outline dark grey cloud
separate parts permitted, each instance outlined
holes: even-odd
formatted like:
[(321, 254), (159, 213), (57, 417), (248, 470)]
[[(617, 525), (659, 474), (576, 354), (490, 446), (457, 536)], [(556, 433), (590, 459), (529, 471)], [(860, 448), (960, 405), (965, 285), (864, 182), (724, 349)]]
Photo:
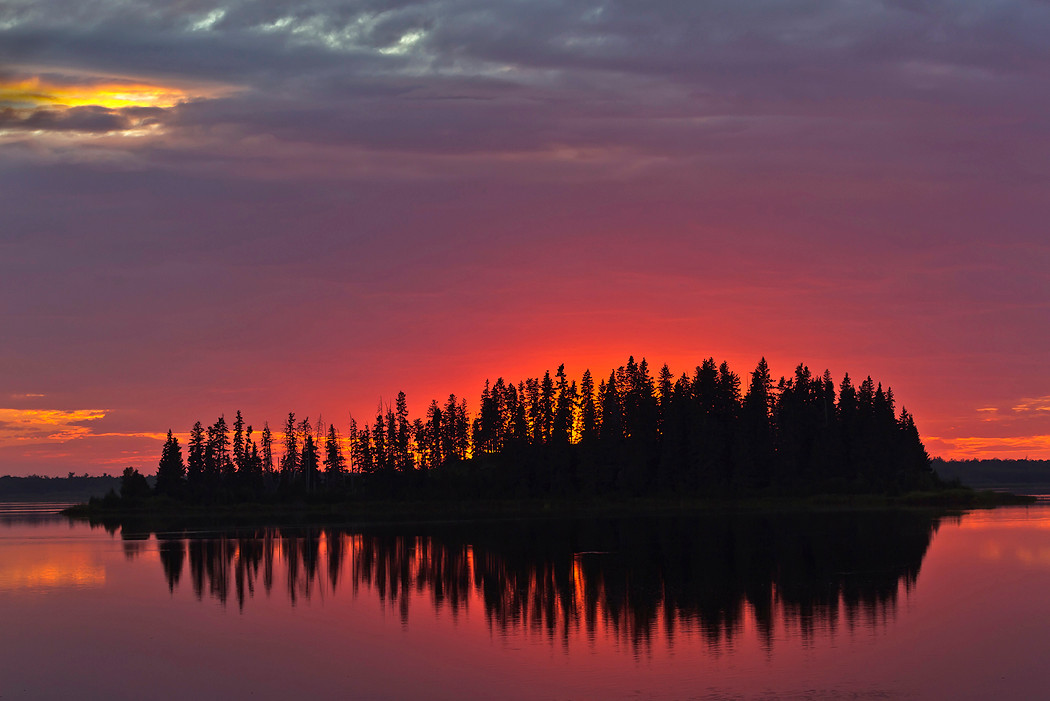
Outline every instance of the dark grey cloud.
[[(363, 2), (209, 1), (121, 3), (57, 1), (52, 3), (16, 3), (0, 8), (0, 61), (44, 70), (113, 73), (227, 87), (217, 99), (195, 99), (155, 118), (170, 138), (144, 143), (135, 153), (146, 166), (242, 169), (270, 158), (274, 168), (300, 173), (295, 148), (321, 176), (376, 177), (378, 158), (414, 175), (437, 169), (426, 160), (461, 156), (483, 169), (505, 157), (559, 158), (567, 172), (581, 168), (615, 175), (611, 160), (696, 172), (711, 169), (774, 180), (788, 175), (830, 179), (857, 174), (923, 183), (947, 179), (1020, 184), (1047, 179), (1041, 156), (1050, 155), (1050, 93), (1041, 89), (1050, 73), (1050, 5), (1032, 0), (981, 2), (674, 2), (491, 3), (474, 0)], [(93, 130), (116, 129), (131, 114), (94, 110), (66, 116), (42, 110), (31, 119)], [(7, 123), (26, 122), (29, 115), (8, 116)], [(332, 158), (313, 158), (323, 148)], [(401, 167), (415, 157), (416, 169)]]
[[(186, 137), (179, 150), (201, 144), (200, 159), (233, 157), (237, 145), (262, 136), (286, 144), (310, 144), (384, 152), (440, 155), (523, 154), (566, 150), (628, 149), (631, 157), (742, 163), (760, 161), (772, 172), (792, 165), (807, 170), (854, 168), (966, 174), (989, 166), (1013, 182), (1042, 175), (1018, 154), (1018, 136), (988, 135), (991, 128), (1026, 135), (1024, 153), (1045, 153), (1050, 94), (1039, 88), (1050, 75), (1050, 7), (1034, 0), (999, 2), (703, 2), (564, 2), (491, 3), (478, 0), (331, 2), (196, 2), (59, 2), (11, 4), (0, 10), (0, 62), (224, 84), (237, 91), (217, 100), (198, 100), (175, 110), (165, 126)], [(94, 114), (96, 130), (127, 116)], [(169, 164), (184, 158), (160, 151)], [(42, 113), (34, 119), (60, 121), (56, 115)]]
[[(948, 3), (814, 2), (788, 4), (772, 2), (681, 2), (499, 3), (451, 0), (444, 2), (336, 2), (80, 3), (52, 2), (0, 10), (0, 26), (4, 26), (3, 57), (7, 60), (77, 61), (105, 67), (190, 74), (217, 79), (290, 79), (324, 67), (354, 74), (394, 75), (408, 68), (416, 76), (504, 74), (514, 80), (514, 72), (534, 72), (522, 78), (531, 83), (565, 77), (565, 73), (607, 72), (673, 79), (696, 86), (746, 92), (779, 84), (782, 90), (839, 91), (863, 88), (865, 79), (886, 71), (888, 82), (907, 83), (907, 71), (940, 73), (941, 79), (962, 78), (967, 70), (992, 75), (1042, 73), (1049, 49), (1045, 40), (1050, 8), (1036, 1)], [(412, 39), (399, 56), (399, 42)]]
[[(833, 0), (786, 4), (777, 2), (676, 2), (498, 3), (453, 0), (442, 2), (190, 2), (176, 3), (54, 2), (10, 6), (0, 11), (0, 24), (11, 41), (7, 55), (36, 46), (57, 57), (64, 50), (81, 58), (97, 40), (96, 57), (115, 56), (138, 41), (157, 44), (157, 51), (143, 56), (147, 66), (166, 54), (200, 71), (203, 65), (189, 52), (171, 52), (169, 47), (221, 45), (230, 59), (249, 50), (270, 57), (260, 66), (278, 72), (285, 58), (290, 73), (300, 69), (294, 47), (312, 47), (338, 57), (393, 48), (408, 32), (424, 32), (416, 47), (433, 67), (469, 69), (472, 61), (523, 68), (585, 68), (623, 72), (691, 75), (706, 67), (790, 66), (826, 58), (847, 59), (850, 64), (922, 59), (960, 66), (1023, 71), (1047, 56), (1044, 30), (1050, 9), (1038, 1), (988, 2), (853, 3)], [(825, 65), (830, 74), (842, 66)], [(125, 41), (108, 45), (117, 36)]]
[(91, 105), (61, 109), (38, 108), (30, 109), (0, 108), (0, 130), (6, 129), (53, 132), (78, 132), (100, 134), (159, 126), (163, 121), (166, 110), (159, 108), (148, 108), (140, 107), (112, 109)]

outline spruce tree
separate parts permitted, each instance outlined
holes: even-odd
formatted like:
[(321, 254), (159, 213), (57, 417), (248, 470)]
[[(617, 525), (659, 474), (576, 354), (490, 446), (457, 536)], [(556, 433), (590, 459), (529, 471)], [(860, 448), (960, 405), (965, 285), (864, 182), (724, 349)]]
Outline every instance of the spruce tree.
[(377, 410), (377, 414), (375, 423), (372, 429), (372, 444), (373, 450), (372, 457), (374, 464), (375, 471), (380, 472), (385, 472), (388, 468), (389, 462), (386, 426), (381, 405)]
[(299, 467), (299, 444), (294, 413), (289, 411), (284, 430), (284, 442), (285, 452), (281, 459), (281, 474), (282, 480), (286, 483), (290, 482), (295, 476)]
[(330, 425), (326, 438), (324, 463), (326, 483), (330, 487), (337, 486), (341, 483), (344, 471), (345, 461), (339, 445), (339, 437), (334, 425)]
[(658, 428), (662, 435), (664, 431), (664, 425), (669, 412), (670, 403), (673, 393), (674, 379), (669, 367), (666, 363), (661, 368), (657, 380), (658, 408), (659, 411)]
[(156, 477), (155, 492), (159, 495), (175, 497), (181, 495), (185, 481), (186, 469), (183, 460), (181, 448), (177, 440), (169, 428), (166, 441), (162, 449)]
[(212, 483), (216, 484), (227, 481), (233, 472), (233, 465), (230, 455), (230, 440), (228, 427), (222, 414), (208, 430), (208, 441), (206, 453), (207, 458), (205, 471)]
[(397, 457), (396, 466), (399, 471), (406, 472), (414, 469), (413, 458), (411, 450), (411, 423), (409, 419), (406, 396), (403, 391), (399, 391), (395, 402), (396, 412), (395, 416), (396, 422), (396, 451)]
[(773, 429), (771, 418), (774, 405), (773, 382), (767, 362), (763, 356), (752, 373), (748, 390), (744, 398), (741, 414), (741, 426), (738, 452), (739, 470), (738, 479), (741, 486), (745, 491), (752, 491), (764, 488), (769, 485), (773, 473), (774, 447)]
[(246, 453), (245, 423), (240, 410), (237, 410), (233, 426), (234, 430), (233, 441), (233, 466), (236, 471), (244, 470)]
[(602, 417), (598, 432), (600, 444), (599, 463), (597, 467), (597, 491), (608, 492), (616, 484), (624, 458), (623, 450), (624, 432), (623, 410), (615, 371), (612, 371), (607, 382), (602, 384), (599, 391), (602, 410)]
[(203, 488), (205, 469), (205, 463), (206, 441), (203, 426), (199, 420), (192, 427), (188, 444), (187, 482), (190, 488), (196, 492)]
[(475, 455), (490, 454), (497, 452), (494, 439), (495, 431), (494, 425), (497, 421), (496, 412), (496, 404), (493, 400), (490, 382), (486, 378), (480, 399), (478, 416), (475, 418), (473, 434)]
[(317, 485), (318, 469), (318, 455), (313, 436), (307, 432), (303, 441), (303, 446), (300, 458), (300, 472), (307, 491), (312, 492)]
[(562, 363), (558, 368), (556, 376), (557, 380), (555, 388), (556, 393), (551, 438), (553, 444), (566, 446), (571, 442), (574, 403), (575, 398), (570, 391), (570, 386), (565, 371), (565, 367)]
[(272, 473), (274, 468), (274, 463), (272, 445), (272, 434), (268, 426), (268, 422), (264, 422), (264, 427), (261, 439), (261, 465), (262, 471), (266, 474)]
[(583, 374), (580, 387), (580, 443), (587, 443), (593, 441), (597, 438), (597, 409), (595, 403), (595, 388), (591, 373), (588, 368)]
[(424, 465), (426, 469), (434, 469), (440, 466), (444, 461), (444, 455), (442, 442), (443, 428), (443, 413), (436, 400), (432, 400), (428, 409), (424, 431), (424, 441), (421, 447), (424, 457)]

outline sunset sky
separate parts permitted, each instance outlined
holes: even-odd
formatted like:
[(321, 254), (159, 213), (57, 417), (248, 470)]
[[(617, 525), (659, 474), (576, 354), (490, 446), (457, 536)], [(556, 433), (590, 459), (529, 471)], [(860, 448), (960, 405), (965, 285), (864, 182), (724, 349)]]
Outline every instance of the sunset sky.
[(118, 473), (127, 464), (155, 472), (163, 436), (241, 409), (250, 424), (280, 427), (289, 410), (346, 428), (350, 411), (362, 422), (404, 389), (413, 417), (453, 391), (475, 409), (484, 378), (537, 376), (563, 362), (577, 380), (586, 367), (603, 376), (632, 354), (681, 374), (711, 355), (745, 377), (765, 355), (775, 376), (791, 374), (798, 363), (890, 384), (935, 457), (1050, 457), (1050, 4), (1036, 0), (778, 2), (330, 1), (9, 0), (0, 5), (0, 474)]

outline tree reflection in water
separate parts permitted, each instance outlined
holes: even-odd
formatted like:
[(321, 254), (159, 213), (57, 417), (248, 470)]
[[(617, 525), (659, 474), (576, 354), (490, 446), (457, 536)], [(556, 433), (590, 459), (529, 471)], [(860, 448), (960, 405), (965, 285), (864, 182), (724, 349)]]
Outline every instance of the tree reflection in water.
[(435, 611), (447, 610), (454, 617), (479, 603), (490, 626), (503, 633), (526, 629), (567, 645), (572, 633), (611, 635), (635, 649), (648, 647), (653, 635), (700, 634), (713, 649), (730, 643), (750, 618), (764, 643), (771, 645), (776, 624), (794, 628), (805, 641), (820, 631), (835, 631), (843, 617), (848, 627), (880, 625), (894, 615), (899, 591), (912, 588), (940, 517), (919, 511), (836, 513), (746, 513), (685, 517), (648, 517), (417, 525), (365, 530), (335, 527), (243, 529), (216, 535), (158, 533), (159, 555), (170, 591), (177, 588), (188, 559), (189, 578), (198, 599), (207, 594), (226, 604), (231, 592), (242, 609), (260, 585), (268, 595), (279, 582), (292, 605), (319, 592), (336, 594), (348, 579), (355, 597), (364, 586), (408, 623), (412, 597), (425, 596)]

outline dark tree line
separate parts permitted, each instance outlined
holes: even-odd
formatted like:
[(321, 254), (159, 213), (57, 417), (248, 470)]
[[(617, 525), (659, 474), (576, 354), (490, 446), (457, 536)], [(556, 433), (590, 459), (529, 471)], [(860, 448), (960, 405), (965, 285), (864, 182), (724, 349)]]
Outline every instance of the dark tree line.
[(1024, 490), (1043, 489), (1046, 485), (1050, 485), (1050, 460), (1030, 459), (1004, 459), (998, 458), (988, 459), (944, 460), (937, 457), (932, 463), (939, 476), (946, 480), (955, 480), (973, 487), (997, 487), (1006, 485)]
[(444, 403), (432, 400), (424, 416), (411, 419), (404, 392), (399, 392), (394, 405), (380, 408), (371, 424), (351, 420), (345, 440), (334, 427), (289, 413), (278, 439), (265, 424), (258, 441), (238, 410), (231, 431), (222, 415), (208, 428), (197, 422), (190, 431), (185, 463), (178, 440), (169, 430), (157, 473), (156, 493), (195, 500), (256, 498), (261, 495), (398, 495), (481, 498), (668, 494), (710, 496), (828, 492), (891, 493), (939, 486), (911, 415), (903, 409), (897, 414), (893, 393), (868, 377), (855, 386), (848, 374), (836, 385), (828, 371), (817, 377), (801, 363), (792, 376), (774, 381), (764, 358), (750, 375), (745, 387), (728, 365), (707, 358), (691, 373), (675, 377), (665, 364), (653, 378), (646, 361), (632, 359), (597, 382), (588, 369), (578, 383), (569, 379), (562, 364), (555, 373), (510, 383), (501, 377), (484, 384), (477, 413), (471, 417), (465, 400), (451, 394)]

